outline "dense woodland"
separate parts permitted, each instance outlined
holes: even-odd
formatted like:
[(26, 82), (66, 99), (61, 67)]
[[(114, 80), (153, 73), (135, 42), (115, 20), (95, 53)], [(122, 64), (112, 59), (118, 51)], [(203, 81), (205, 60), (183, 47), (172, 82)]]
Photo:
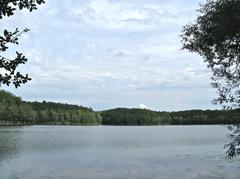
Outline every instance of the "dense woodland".
[(145, 109), (132, 109), (122, 108), (112, 109), (100, 112), (96, 112), (91, 109), (82, 106), (57, 103), (42, 101), (44, 102), (28, 102), (22, 101), (20, 97), (17, 97), (8, 92), (1, 90), (0, 93), (0, 125), (33, 125), (38, 124), (45, 125), (101, 125), (99, 124), (108, 125), (183, 125), (206, 124), (238, 124), (240, 120), (240, 110), (208, 110), (204, 111), (200, 110), (195, 110), (175, 112), (158, 112)]
[(94, 125), (101, 124), (101, 117), (99, 113), (95, 112), (90, 108), (74, 105), (65, 104), (49, 102), (44, 101), (40, 103), (41, 102), (25, 102), (20, 99), (22, 98), (17, 97), (10, 93), (2, 90), (0, 93), (0, 125), (32, 125), (37, 124), (60, 125)]
[(240, 110), (205, 110), (207, 111), (199, 110), (194, 110), (175, 112), (158, 112), (145, 109), (136, 109), (118, 108), (114, 109), (108, 110), (101, 112), (102, 118), (102, 124), (107, 125), (182, 125), (217, 124), (238, 124), (240, 121)]

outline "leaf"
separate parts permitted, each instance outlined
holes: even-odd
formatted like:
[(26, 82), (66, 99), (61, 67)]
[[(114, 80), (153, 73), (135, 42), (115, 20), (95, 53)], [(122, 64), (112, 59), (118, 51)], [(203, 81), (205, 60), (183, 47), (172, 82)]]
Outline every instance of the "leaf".
[(5, 28), (4, 33), (5, 38), (7, 35), (8, 37), (8, 32)]

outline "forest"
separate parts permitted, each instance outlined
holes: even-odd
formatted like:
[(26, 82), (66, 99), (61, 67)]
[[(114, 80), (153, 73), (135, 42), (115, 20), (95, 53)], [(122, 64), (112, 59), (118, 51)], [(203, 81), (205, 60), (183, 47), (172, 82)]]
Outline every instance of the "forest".
[(28, 102), (21, 100), (22, 99), (4, 90), (0, 90), (0, 125), (102, 125), (172, 125), (184, 125), (219, 124), (238, 124), (240, 120), (240, 109), (230, 110), (193, 110), (174, 112), (161, 112), (144, 109), (140, 109), (134, 108), (130, 109), (126, 108), (118, 108), (97, 112), (90, 108), (81, 106), (43, 101), (44, 102)]
[(195, 125), (226, 124), (238, 124), (240, 120), (240, 110), (204, 110), (193, 110), (174, 112), (159, 112), (153, 111), (146, 109), (136, 109), (118, 108), (116, 109), (112, 109), (101, 112), (102, 120), (102, 125)]
[(82, 106), (57, 103), (42, 101), (44, 102), (28, 102), (22, 101), (20, 97), (17, 97), (10, 93), (2, 90), (0, 92), (0, 125), (36, 125), (34, 124), (45, 125), (97, 125), (101, 124), (101, 117), (99, 113), (95, 112), (90, 108), (82, 107)]

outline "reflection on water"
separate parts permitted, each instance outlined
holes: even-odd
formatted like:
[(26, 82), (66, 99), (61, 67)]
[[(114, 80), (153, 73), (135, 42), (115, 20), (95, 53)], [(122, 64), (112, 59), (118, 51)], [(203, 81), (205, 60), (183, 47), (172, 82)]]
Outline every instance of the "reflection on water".
[(222, 126), (159, 126), (137, 127), (121, 127), (99, 126), (94, 127), (66, 126), (34, 126), (32, 127), (0, 127), (0, 178), (13, 179), (17, 178), (24, 179), (46, 179), (50, 178), (57, 179), (76, 179), (83, 178), (100, 179), (117, 178), (121, 179), (132, 178), (143, 179), (156, 178), (197, 178), (201, 179), (210, 178), (240, 178), (240, 163), (239, 159), (231, 160), (227, 160), (224, 155), (223, 145), (228, 141), (225, 136), (227, 129)]
[(3, 127), (5, 128), (0, 128), (0, 167), (1, 165), (1, 164), (9, 160), (16, 158), (18, 151), (19, 144), (21, 143), (21, 135), (22, 131), (21, 130), (19, 131), (17, 127), (15, 128), (7, 127)]

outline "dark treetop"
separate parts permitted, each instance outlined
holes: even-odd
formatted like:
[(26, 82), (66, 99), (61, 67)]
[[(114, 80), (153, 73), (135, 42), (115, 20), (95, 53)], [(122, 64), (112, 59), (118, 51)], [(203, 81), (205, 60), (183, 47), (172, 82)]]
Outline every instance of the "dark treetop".
[[(200, 55), (204, 60), (212, 71), (212, 86), (217, 89), (219, 95), (214, 101), (214, 103), (219, 104), (228, 109), (235, 108), (240, 108), (240, 0), (208, 0), (205, 4), (201, 5), (201, 7), (198, 11), (200, 14), (194, 23), (184, 26), (182, 33), (182, 38), (183, 48)], [(228, 152), (229, 156), (235, 156), (240, 154), (240, 126), (236, 124), (234, 127), (230, 127), (232, 133), (230, 136), (231, 140), (228, 146), (229, 150)]]
[(126, 108), (115, 108), (117, 109), (112, 109), (101, 112), (102, 120), (102, 124), (107, 125), (198, 125), (205, 124), (203, 125), (210, 124), (232, 124), (237, 123), (240, 119), (240, 110), (193, 110), (174, 112), (162, 112), (154, 111), (146, 109), (138, 109), (134, 108), (130, 109)]
[(211, 69), (213, 73), (212, 78), (212, 86), (218, 90), (219, 94), (218, 98), (213, 102), (224, 105), (224, 107), (229, 108), (231, 107), (238, 108), (240, 107), (240, 63), (240, 0), (208, 0), (206, 4), (202, 5), (199, 11), (200, 15), (199, 16), (194, 23), (187, 25), (183, 28), (182, 37), (183, 49), (187, 49), (191, 52), (197, 53), (202, 56), (204, 60)]
[(44, 102), (25, 102), (20, 99), (22, 98), (17, 97), (10, 93), (2, 90), (0, 93), (0, 125), (33, 125), (37, 124), (62, 125), (96, 125), (101, 123), (101, 117), (99, 113), (95, 112), (90, 108), (87, 108), (82, 106), (57, 103), (42, 101)]

